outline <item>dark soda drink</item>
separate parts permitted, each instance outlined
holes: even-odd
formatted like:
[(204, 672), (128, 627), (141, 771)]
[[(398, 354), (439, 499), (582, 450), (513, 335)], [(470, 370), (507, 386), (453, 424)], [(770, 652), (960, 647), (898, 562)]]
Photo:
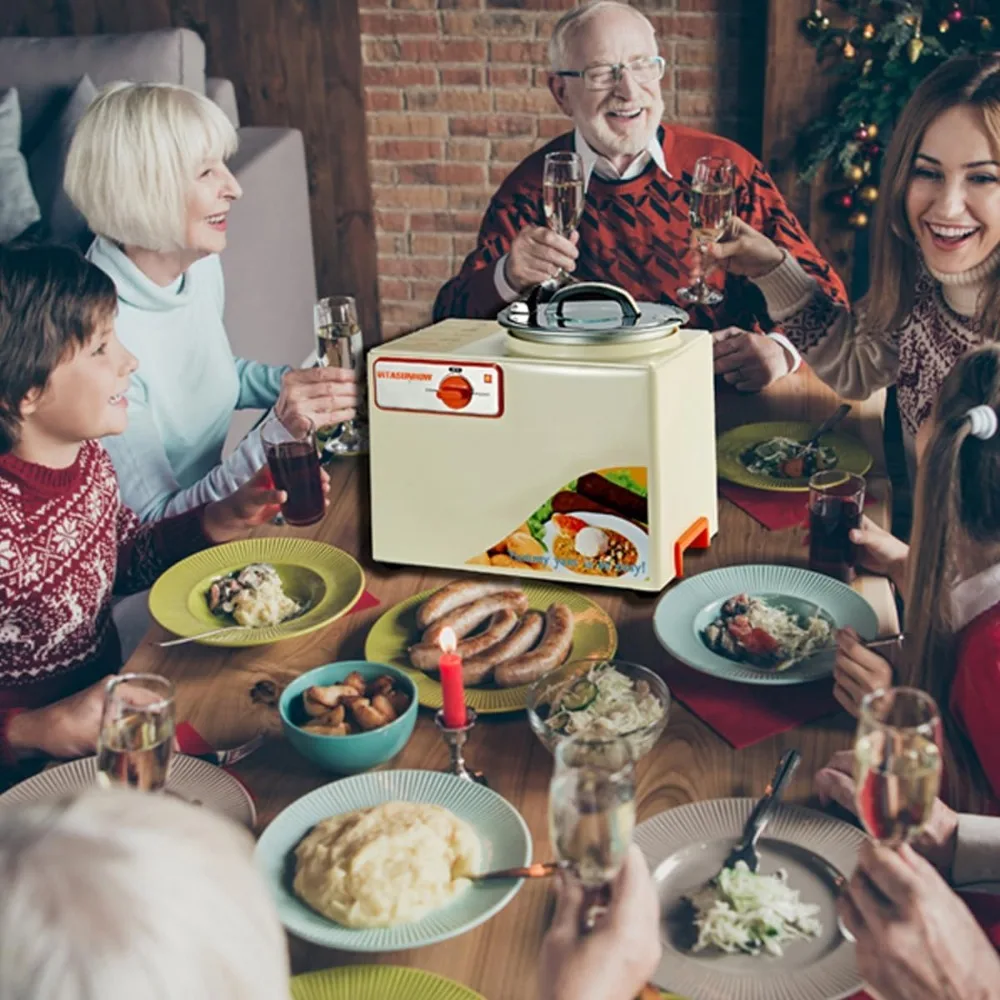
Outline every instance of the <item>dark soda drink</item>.
[(266, 451), (269, 466), (276, 488), (286, 492), (287, 500), (282, 506), (282, 513), (287, 523), (294, 526), (304, 526), (316, 524), (324, 515), (324, 503), (319, 458), (311, 433), (306, 439), (267, 444)]
[(850, 531), (860, 527), (864, 501), (864, 481), (860, 477), (838, 472), (825, 472), (815, 475), (810, 482), (809, 515), (810, 546), (809, 553), (809, 568), (849, 584), (854, 578), (858, 547), (850, 540)]

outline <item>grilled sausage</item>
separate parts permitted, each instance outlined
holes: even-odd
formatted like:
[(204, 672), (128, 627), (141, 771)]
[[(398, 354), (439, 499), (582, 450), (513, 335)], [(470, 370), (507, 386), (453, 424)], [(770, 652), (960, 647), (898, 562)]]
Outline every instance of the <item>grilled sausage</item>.
[(438, 619), (425, 631), (421, 641), (425, 644), (437, 644), (444, 628), (449, 627), (454, 631), (457, 639), (462, 640), (493, 614), (502, 610), (512, 610), (519, 616), (528, 610), (528, 598), (520, 591), (508, 589), (502, 592), (491, 595), (461, 606)]
[[(504, 609), (492, 615), (486, 630), (458, 643), (456, 652), (463, 657), (473, 657), (506, 638), (516, 627), (519, 619), (517, 613), (509, 609)], [(409, 648), (409, 657), (413, 666), (423, 671), (436, 673), (441, 652), (439, 645), (423, 642)]]
[(463, 679), (465, 684), (469, 686), (483, 683), (498, 665), (528, 653), (536, 644), (542, 632), (545, 620), (543, 615), (536, 611), (529, 611), (509, 636), (477, 655), (463, 661)]
[(577, 492), (598, 503), (613, 509), (624, 518), (647, 524), (649, 518), (647, 498), (615, 483), (596, 473), (588, 473), (577, 480)]
[(494, 680), (499, 687), (511, 687), (532, 682), (565, 661), (572, 647), (574, 626), (573, 612), (564, 604), (554, 602), (546, 613), (544, 634), (537, 648), (530, 652), (500, 664), (494, 669)]
[(598, 513), (620, 517), (619, 512), (577, 492), (563, 490), (554, 495), (551, 502), (554, 513), (570, 514), (580, 512), (587, 512)]
[(507, 591), (512, 589), (509, 581), (462, 580), (451, 583), (440, 589), (428, 597), (417, 611), (416, 618), (418, 627), (423, 630), (448, 613), (462, 606), (492, 594)]

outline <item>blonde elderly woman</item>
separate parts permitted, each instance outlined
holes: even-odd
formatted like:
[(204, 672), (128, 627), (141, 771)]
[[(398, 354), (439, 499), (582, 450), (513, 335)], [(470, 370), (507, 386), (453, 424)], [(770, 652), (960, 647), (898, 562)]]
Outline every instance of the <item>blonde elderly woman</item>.
[(123, 790), (93, 791), (74, 799), (0, 808), (0, 996), (5, 1000), (129, 1000), (289, 1000), (287, 945), (272, 903), (251, 862), (251, 839), (238, 827), (206, 810), (173, 799)]
[(160, 519), (230, 494), (265, 463), (258, 427), (223, 461), (223, 447), (234, 409), (274, 409), (268, 417), (294, 433), (309, 419), (316, 427), (343, 422), (355, 413), (356, 387), (352, 375), (338, 368), (294, 370), (234, 357), (223, 324), (224, 286), (219, 255), (226, 246), (227, 215), (242, 190), (225, 163), (238, 144), (235, 129), (220, 109), (207, 98), (183, 87), (164, 84), (112, 85), (103, 91), (82, 118), (69, 149), (65, 175), (66, 191), (97, 236), (87, 256), (116, 282), (119, 306), (115, 332), (140, 363), (128, 393), (129, 419), (126, 433), (104, 442), (114, 462), (124, 502), (144, 520)]

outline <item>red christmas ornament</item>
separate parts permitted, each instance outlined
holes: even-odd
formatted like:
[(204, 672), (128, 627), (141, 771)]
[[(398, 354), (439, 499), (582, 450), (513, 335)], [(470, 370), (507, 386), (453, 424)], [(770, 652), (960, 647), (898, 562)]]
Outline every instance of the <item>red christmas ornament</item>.
[(866, 147), (866, 155), (871, 158), (876, 157), (881, 153), (881, 147), (877, 143), (873, 143)]
[(864, 141), (869, 138), (869, 134), (868, 129), (864, 126), (860, 126), (854, 133), (854, 138), (859, 141)]
[(841, 208), (845, 210), (850, 210), (853, 206), (853, 197), (851, 193), (847, 192), (840, 196), (838, 200)]
[(957, 24), (963, 20), (963, 13), (960, 7), (956, 4), (950, 12), (946, 16), (947, 20), (953, 24)]

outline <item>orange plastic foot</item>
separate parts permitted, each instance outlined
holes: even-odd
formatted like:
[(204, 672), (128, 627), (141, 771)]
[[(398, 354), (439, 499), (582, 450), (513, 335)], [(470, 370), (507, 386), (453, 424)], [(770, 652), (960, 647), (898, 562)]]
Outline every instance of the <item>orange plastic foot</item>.
[(684, 531), (675, 543), (674, 548), (675, 576), (679, 579), (684, 577), (684, 553), (689, 549), (703, 550), (709, 548), (711, 543), (709, 522), (706, 517), (698, 517), (689, 528)]

